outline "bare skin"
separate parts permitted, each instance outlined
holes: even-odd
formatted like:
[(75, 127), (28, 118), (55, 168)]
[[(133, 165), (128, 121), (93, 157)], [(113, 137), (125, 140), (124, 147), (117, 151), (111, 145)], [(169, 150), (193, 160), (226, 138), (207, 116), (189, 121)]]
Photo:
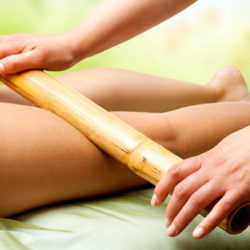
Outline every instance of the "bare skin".
[[(153, 76), (125, 70), (108, 68), (88, 69), (81, 71), (66, 74), (58, 76), (57, 79), (61, 81), (75, 89), (109, 111), (132, 111), (155, 112), (164, 112), (169, 111), (187, 106), (205, 103), (239, 101), (249, 100), (249, 93), (244, 79), (239, 70), (232, 66), (225, 66), (216, 72), (212, 79), (204, 86), (166, 78)], [(32, 105), (31, 103), (6, 87), (1, 85), (0, 90), (0, 101), (3, 102), (28, 105)]]
[[(5, 216), (24, 211), (31, 208), (55, 202), (122, 190), (144, 185), (144, 181), (134, 175), (125, 168), (105, 155), (90, 143), (73, 128), (60, 119), (45, 111), (29, 106), (19, 105), (29, 103), (2, 87), (0, 93), (0, 100), (11, 103), (0, 103), (1, 112), (0, 135), (2, 151), (0, 169), (3, 173), (0, 177), (0, 215)], [(159, 114), (122, 112), (114, 113), (119, 117), (147, 135), (181, 156), (186, 157), (203, 152), (211, 148), (227, 135), (249, 125), (249, 95), (244, 79), (236, 69), (227, 67), (217, 73), (207, 86), (199, 86), (180, 82), (119, 71), (98, 71), (96, 76), (92, 71), (61, 77), (62, 81), (71, 82), (83, 93), (109, 110), (162, 112), (177, 109), (179, 110)], [(80, 60), (123, 42), (165, 20), (195, 2), (195, 0), (146, 0), (142, 1), (106, 0), (101, 3), (88, 18), (73, 30), (60, 34), (50, 35), (32, 34), (16, 34), (9, 36), (0, 36), (0, 74), (13, 73), (28, 69), (39, 68), (51, 70), (60, 70), (68, 68)], [(202, 223), (203, 233), (195, 238), (202, 237), (214, 228), (223, 211), (222, 209), (207, 217), (211, 219)], [(168, 235), (175, 236), (186, 226), (187, 221), (174, 218), (172, 213)], [(168, 190), (164, 182), (166, 176), (155, 192), (162, 201)], [(229, 203), (226, 213), (242, 199), (242, 193), (237, 192), (238, 197)], [(210, 168), (211, 179), (216, 178), (218, 172)], [(248, 129), (239, 134), (239, 138), (249, 135)], [(200, 105), (196, 104), (227, 101), (231, 103), (223, 103)], [(167, 211), (167, 217), (178, 204), (174, 204)], [(238, 169), (240, 173), (249, 166), (246, 164)], [(110, 81), (110, 86), (100, 86), (105, 81)], [(79, 88), (79, 81), (86, 83), (83, 88)], [(196, 166), (200, 158), (194, 158), (198, 160), (189, 166)], [(245, 192), (249, 194), (249, 186), (245, 185)], [(98, 87), (94, 88), (87, 84), (91, 82)], [(215, 158), (220, 154), (220, 150), (215, 151)], [(187, 218), (191, 219), (194, 214), (189, 213)], [(229, 160), (234, 148), (228, 154)], [(98, 74), (102, 75), (103, 79), (98, 78)], [(143, 83), (150, 83), (146, 88)], [(204, 162), (211, 156), (203, 158)], [(108, 75), (114, 72), (114, 77)], [(203, 181), (206, 176), (201, 176)], [(185, 108), (190, 105), (198, 105)], [(177, 185), (178, 180), (174, 179)]]
[(4, 36), (0, 36), (0, 74), (7, 74), (14, 73), (29, 69), (34, 69), (61, 70), (66, 69), (85, 58), (105, 50), (125, 41), (164, 21), (192, 4), (196, 0), (146, 0), (142, 1), (126, 0), (103, 0), (97, 6), (91, 14), (86, 18), (76, 27), (72, 30), (59, 34), (16, 34)]
[[(0, 98), (4, 97), (6, 102), (10, 99), (12, 103), (0, 103), (1, 112), (0, 125), (1, 151), (6, 153), (0, 155), (1, 166), (0, 187), (0, 216), (8, 216), (40, 206), (57, 202), (105, 194), (147, 185), (145, 181), (135, 175), (124, 166), (100, 151), (74, 128), (63, 120), (44, 110), (27, 105), (19, 105), (25, 103), (23, 99), (1, 85)], [(115, 112), (114, 114), (162, 145), (183, 157), (188, 157), (195, 154), (204, 152), (214, 146), (223, 138), (229, 134), (250, 124), (250, 119), (249, 115), (250, 103), (241, 101), (243, 96), (239, 95), (237, 103), (234, 96), (233, 103), (217, 103), (192, 106), (165, 113)], [(102, 106), (113, 107), (117, 100), (110, 98)], [(75, 78), (76, 82), (88, 82), (85, 73), (80, 79)], [(227, 67), (222, 69), (226, 75), (235, 68)], [(92, 81), (96, 77), (97, 84), (99, 84), (99, 74), (92, 74)], [(220, 97), (216, 93), (216, 97), (211, 95), (211, 99), (220, 101)], [(186, 89), (179, 88), (180, 95), (184, 95)], [(168, 88), (167, 96), (171, 96), (172, 88)], [(179, 101), (171, 98), (175, 103), (168, 104), (172, 107)], [(197, 103), (201, 103), (199, 94), (197, 90)], [(170, 87), (172, 81), (167, 79), (166, 83)], [(200, 88), (207, 89), (211, 83)], [(226, 94), (218, 87), (219, 93)], [(144, 85), (145, 91), (147, 91), (148, 85)], [(190, 88), (196, 88), (196, 85), (190, 85)], [(173, 88), (177, 82), (173, 81)], [(140, 77), (136, 75), (139, 83)], [(69, 79), (66, 75), (65, 82)], [(163, 105), (167, 106), (164, 99)], [(119, 85), (122, 89), (125, 85)], [(64, 80), (62, 75), (59, 79)]]
[[(166, 226), (168, 227), (167, 234), (172, 237), (178, 235), (198, 213), (213, 201), (217, 200), (216, 204), (211, 211), (196, 228), (193, 233), (193, 237), (197, 239), (201, 238), (210, 232), (234, 209), (241, 204), (250, 201), (250, 147), (249, 143), (250, 137), (250, 125), (233, 133), (226, 137), (212, 149), (200, 155), (192, 157), (170, 167), (166, 174), (157, 185), (154, 192), (156, 198), (153, 205), (160, 205), (165, 199), (171, 190), (174, 190), (166, 210)], [(249, 222), (249, 218), (245, 217), (246, 222)]]
[(210, 87), (221, 91), (220, 94), (220, 101), (226, 101), (224, 102), (231, 101), (249, 101), (250, 97), (248, 89), (246, 85), (246, 82), (244, 78), (238, 69), (234, 67), (230, 66), (224, 66), (224, 67), (219, 70), (218, 70), (209, 83)]

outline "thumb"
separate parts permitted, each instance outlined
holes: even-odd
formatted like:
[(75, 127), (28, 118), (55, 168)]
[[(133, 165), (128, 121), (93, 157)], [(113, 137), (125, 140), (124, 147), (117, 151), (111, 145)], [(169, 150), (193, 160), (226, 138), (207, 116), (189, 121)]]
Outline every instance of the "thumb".
[(16, 55), (12, 55), (0, 60), (0, 74), (11, 74), (30, 69), (41, 68), (42, 65), (41, 64), (39, 59), (38, 59), (36, 54), (35, 51), (30, 51), (28, 52)]

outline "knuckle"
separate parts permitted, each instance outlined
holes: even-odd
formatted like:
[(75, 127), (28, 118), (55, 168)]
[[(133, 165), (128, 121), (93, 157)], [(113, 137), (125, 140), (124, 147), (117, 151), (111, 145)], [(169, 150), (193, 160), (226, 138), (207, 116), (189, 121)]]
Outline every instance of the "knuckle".
[(20, 70), (20, 68), (22, 65), (21, 61), (19, 60), (21, 59), (15, 58), (11, 58), (11, 60), (7, 60), (4, 65), (5, 65), (6, 71), (8, 73), (14, 73)]
[(212, 229), (216, 226), (215, 224), (215, 220), (214, 219), (210, 217), (206, 217), (205, 222), (203, 226), (205, 229), (206, 227), (206, 230), (210, 231)]
[(193, 163), (194, 162), (195, 162), (198, 157), (199, 156), (192, 156), (194, 157), (190, 157), (185, 160), (186, 164), (188, 164), (188, 165)]
[(156, 189), (155, 188), (154, 193), (158, 199), (161, 199), (163, 195), (162, 192), (162, 190), (160, 189)]
[(204, 199), (198, 194), (194, 193), (190, 198), (190, 202), (196, 206), (200, 207), (204, 205), (205, 203)]
[(159, 198), (161, 199), (163, 197), (167, 194), (168, 190), (164, 184), (164, 183), (159, 182), (155, 188), (154, 190), (154, 194)]
[(183, 198), (187, 197), (188, 194), (187, 190), (182, 183), (180, 183), (175, 187), (173, 195), (179, 199), (183, 199)]
[(220, 205), (221, 209), (221, 210), (226, 211), (228, 211), (232, 209), (234, 205), (234, 202), (230, 200), (226, 199), (228, 200), (225, 199), (223, 200), (222, 200)]
[(16, 60), (11, 60), (13, 61), (8, 62), (5, 64), (6, 70), (10, 72), (14, 70), (16, 67), (17, 69), (18, 63)]
[(178, 179), (179, 175), (178, 165), (176, 165), (172, 166), (168, 171), (168, 175), (169, 173), (170, 178), (177, 179)]
[(154, 193), (157, 197), (161, 197), (162, 193), (162, 189), (161, 186), (156, 186), (155, 191), (154, 189)]
[(191, 157), (187, 159), (182, 162), (181, 163), (179, 167), (181, 169), (187, 169), (191, 168), (196, 165), (199, 164), (199, 157), (197, 156), (193, 157)]
[(23, 43), (22, 46), (23, 51), (27, 51), (25, 52), (35, 50), (37, 48), (37, 44), (35, 42), (27, 41)]

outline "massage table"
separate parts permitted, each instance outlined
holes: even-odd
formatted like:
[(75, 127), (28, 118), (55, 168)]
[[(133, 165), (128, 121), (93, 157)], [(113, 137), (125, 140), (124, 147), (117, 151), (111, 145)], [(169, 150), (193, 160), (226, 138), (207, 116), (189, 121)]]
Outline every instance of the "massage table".
[(151, 207), (150, 200), (153, 192), (153, 188), (149, 187), (143, 189), (102, 197), (65, 203), (37, 209), (7, 219), (2, 217), (0, 220), (0, 250), (24, 250), (28, 249), (37, 250), (77, 250), (81, 249), (88, 250), (137, 250), (141, 249), (154, 250), (235, 250), (250, 250), (250, 227), (241, 234), (233, 235), (228, 234), (219, 228), (216, 229), (203, 239), (198, 240), (192, 239), (192, 231), (202, 218), (199, 214), (186, 229), (178, 236), (174, 238), (170, 238), (166, 234), (164, 213), (167, 201), (160, 207)]

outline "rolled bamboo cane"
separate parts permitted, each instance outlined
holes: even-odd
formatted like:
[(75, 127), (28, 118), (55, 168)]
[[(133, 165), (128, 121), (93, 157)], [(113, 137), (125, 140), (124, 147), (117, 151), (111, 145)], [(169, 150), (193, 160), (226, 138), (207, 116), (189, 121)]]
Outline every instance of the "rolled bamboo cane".
[[(161, 178), (170, 166), (182, 160), (182, 159), (148, 138), (139, 132), (100, 107), (96, 104), (76, 91), (64, 85), (44, 72), (39, 70), (34, 70), (12, 75), (0, 76), (0, 80), (12, 89), (39, 107), (46, 109), (54, 113), (73, 125), (101, 149), (127, 166), (134, 172), (151, 183), (156, 184)], [(248, 227), (250, 218), (250, 201), (238, 207), (218, 225), (227, 232), (233, 234), (239, 233)], [(212, 205), (200, 213), (204, 216), (210, 212)]]

